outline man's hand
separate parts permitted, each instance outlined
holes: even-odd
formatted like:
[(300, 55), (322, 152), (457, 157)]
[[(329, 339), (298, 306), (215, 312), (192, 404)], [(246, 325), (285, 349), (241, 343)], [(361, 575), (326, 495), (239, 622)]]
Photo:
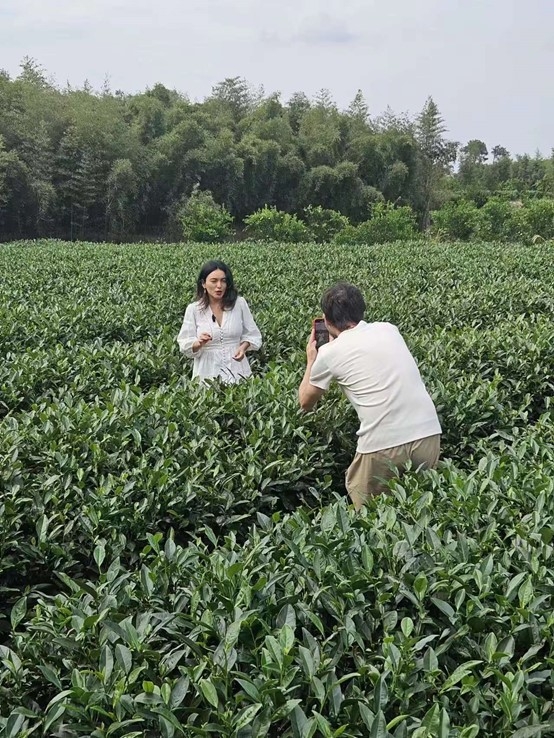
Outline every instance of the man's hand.
[(306, 347), (307, 364), (304, 377), (299, 388), (299, 401), (301, 408), (305, 411), (311, 410), (316, 404), (319, 398), (324, 394), (324, 390), (314, 386), (310, 382), (310, 376), (312, 367), (317, 357), (318, 351), (316, 345), (315, 332), (313, 328)]
[(312, 329), (306, 348), (307, 363), (309, 367), (314, 363), (317, 357), (317, 348), (316, 344), (315, 331)]

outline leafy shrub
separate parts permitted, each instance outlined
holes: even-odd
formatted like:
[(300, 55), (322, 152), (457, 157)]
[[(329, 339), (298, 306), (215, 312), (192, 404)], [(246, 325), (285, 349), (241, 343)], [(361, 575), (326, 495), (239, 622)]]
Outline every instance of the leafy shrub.
[(534, 200), (527, 203), (525, 207), (524, 214), (528, 227), (531, 236), (539, 236), (545, 239), (550, 239), (554, 238), (554, 200), (546, 198)]
[(255, 240), (268, 242), (273, 241), (280, 241), (290, 243), (306, 242), (310, 240), (310, 232), (307, 226), (295, 215), (266, 206), (245, 218), (246, 231), (249, 236)]
[(524, 208), (497, 198), (492, 198), (479, 211), (479, 215), (476, 233), (480, 238), (486, 241), (524, 241), (529, 239), (530, 235), (529, 225), (526, 219)]
[(203, 243), (212, 243), (224, 241), (232, 235), (232, 217), (225, 207), (215, 202), (212, 195), (209, 191), (202, 191), (196, 186), (187, 200), (178, 210), (176, 216), (181, 225), (184, 240)]
[[(491, 198), (492, 194), (490, 190), (483, 185), (478, 183), (473, 183), (468, 185), (463, 189), (462, 194), (463, 200), (471, 203), (478, 208), (480, 208)], [(499, 198), (502, 199), (511, 199), (509, 198)]]
[(417, 236), (417, 228), (415, 215), (409, 206), (395, 207), (390, 204), (378, 203), (373, 207), (371, 219), (363, 222), (356, 226), (348, 226), (335, 236), (335, 244), (346, 244), (350, 243), (370, 245), (374, 244), (398, 241), (408, 241)]
[(460, 201), (448, 203), (439, 210), (433, 211), (433, 224), (435, 232), (440, 232), (441, 236), (449, 240), (469, 240), (474, 234), (477, 226), (479, 215), (479, 211), (475, 204), (466, 200), (458, 200)]
[(471, 202), (464, 200), (448, 204), (433, 213), (434, 230), (441, 238), (467, 240), (476, 237), (492, 241), (528, 241), (533, 237), (548, 239), (554, 237), (554, 201), (548, 198), (532, 200), (524, 204), (519, 202), (511, 202), (500, 197), (495, 197), (484, 204), (483, 208), (478, 208)]
[(334, 210), (322, 208), (321, 206), (313, 206), (311, 205), (304, 209), (304, 219), (310, 231), (311, 239), (319, 243), (331, 242), (335, 236), (346, 228), (349, 224), (348, 218), (339, 212)]

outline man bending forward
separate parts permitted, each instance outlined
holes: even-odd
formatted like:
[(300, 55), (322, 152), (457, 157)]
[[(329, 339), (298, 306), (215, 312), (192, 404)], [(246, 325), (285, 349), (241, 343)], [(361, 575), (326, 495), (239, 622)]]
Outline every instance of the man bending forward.
[(317, 350), (313, 331), (307, 346), (307, 368), (299, 390), (299, 401), (303, 410), (310, 411), (335, 379), (358, 414), (360, 423), (356, 455), (346, 474), (346, 487), (356, 509), (360, 509), (368, 497), (379, 493), (388, 479), (394, 475), (394, 469), (403, 470), (409, 460), (414, 467), (435, 467), (439, 457), (441, 428), (434, 405), (425, 387), (414, 359), (396, 326), (383, 322), (366, 323), (363, 319), (366, 307), (361, 291), (353, 285), (341, 282), (330, 288), (322, 297), (321, 306), (331, 341)]

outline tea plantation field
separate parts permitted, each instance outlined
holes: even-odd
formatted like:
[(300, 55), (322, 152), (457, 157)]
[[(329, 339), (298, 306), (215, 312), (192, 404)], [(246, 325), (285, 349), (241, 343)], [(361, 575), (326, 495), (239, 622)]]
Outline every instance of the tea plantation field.
[[(525, 738), (554, 735), (554, 247), (417, 243), (367, 248), (244, 244), (222, 246), (72, 244), (37, 242), (0, 245), (0, 737), (122, 738), (162, 736), (440, 738)], [(301, 414), (295, 394), (304, 369), (304, 346), (323, 289), (341, 277), (360, 285), (367, 299), (369, 319), (396, 322), (411, 347), (438, 408), (444, 432), (442, 462), (437, 470), (391, 482), (391, 489), (356, 517), (343, 493), (343, 476), (355, 447), (356, 418), (338, 391), (332, 391), (315, 413)], [(175, 339), (201, 263), (214, 255), (228, 261), (263, 333), (264, 347), (252, 363), (256, 377), (240, 386), (203, 388), (190, 381), (190, 366), (179, 354)]]

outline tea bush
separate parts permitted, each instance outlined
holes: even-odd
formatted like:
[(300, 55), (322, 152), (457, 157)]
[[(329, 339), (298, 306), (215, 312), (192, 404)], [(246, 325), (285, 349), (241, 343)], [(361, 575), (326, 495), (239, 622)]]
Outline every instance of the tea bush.
[(483, 203), (481, 207), (477, 207), (473, 201), (462, 200), (446, 204), (439, 210), (433, 211), (433, 233), (440, 238), (466, 240), (478, 237), (490, 240), (532, 243), (537, 239), (546, 240), (554, 237), (554, 200), (546, 198), (540, 198), (523, 203), (494, 198)]
[(344, 230), (349, 224), (348, 218), (336, 210), (328, 209), (318, 206), (308, 205), (303, 212), (303, 216), (310, 233), (310, 239), (320, 243), (324, 243), (331, 242), (337, 234)]
[(530, 201), (526, 206), (526, 218), (531, 236), (539, 236), (543, 239), (554, 239), (554, 200), (547, 198), (540, 198)]
[[(238, 386), (202, 388), (190, 380), (190, 367), (178, 352), (175, 338), (201, 262), (214, 256), (213, 247), (198, 245), (108, 245), (21, 242), (0, 247), (0, 674), (0, 736), (187, 736), (211, 734), (247, 738), (258, 736), (515, 737), (550, 735), (552, 723), (554, 476), (553, 248), (545, 243), (529, 248), (496, 244), (400, 244), (396, 246), (329, 246), (250, 243), (220, 246), (217, 254), (230, 263), (263, 333), (265, 346), (252, 360), (255, 378)], [(392, 320), (404, 333), (439, 410), (443, 431), (443, 459), (438, 470), (391, 481), (389, 492), (355, 516), (344, 495), (343, 474), (355, 447), (356, 418), (338, 391), (332, 391), (314, 414), (299, 413), (295, 393), (304, 369), (304, 344), (323, 289), (338, 278), (357, 282), (366, 294), (368, 320)]]
[(220, 242), (225, 240), (232, 235), (233, 218), (225, 207), (215, 202), (211, 192), (200, 190), (196, 185), (190, 196), (176, 211), (176, 218), (181, 227), (182, 235), (185, 241), (195, 241), (205, 243)]
[(477, 236), (487, 240), (508, 241), (523, 241), (531, 236), (526, 217), (524, 208), (516, 206), (509, 202), (492, 198), (480, 209), (477, 230)]
[(376, 203), (372, 209), (372, 217), (356, 226), (351, 225), (338, 232), (334, 240), (336, 244), (360, 244), (369, 245), (397, 241), (408, 241), (415, 238), (417, 234), (416, 218), (410, 206), (395, 207), (387, 203)]
[(245, 230), (249, 237), (255, 240), (270, 242), (298, 243), (304, 241), (310, 240), (311, 234), (307, 225), (294, 214), (278, 210), (274, 207), (264, 207), (245, 217), (244, 222), (246, 226)]
[(457, 202), (448, 203), (440, 209), (433, 212), (433, 230), (443, 235), (448, 239), (454, 239), (467, 241), (473, 237), (475, 233), (479, 219), (479, 208), (471, 201), (461, 200)]

